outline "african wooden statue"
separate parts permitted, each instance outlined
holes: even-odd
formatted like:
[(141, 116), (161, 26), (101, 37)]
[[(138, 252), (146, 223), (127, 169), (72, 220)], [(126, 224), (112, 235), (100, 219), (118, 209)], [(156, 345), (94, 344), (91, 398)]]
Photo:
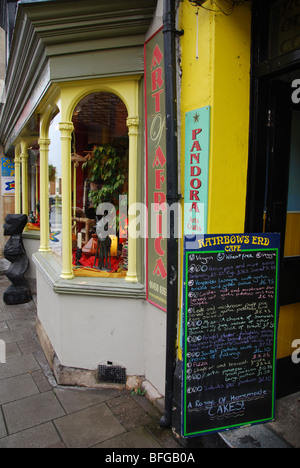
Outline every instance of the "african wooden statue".
[(32, 300), (31, 292), (29, 290), (26, 284), (24, 276), (29, 266), (29, 261), (27, 257), (22, 238), (22, 233), (27, 223), (27, 215), (21, 214), (8, 214), (5, 219), (4, 230), (4, 236), (11, 236), (4, 248), (4, 256), (11, 264), (5, 274), (12, 284), (7, 289), (4, 293), (3, 299), (6, 304), (11, 305), (26, 303)]

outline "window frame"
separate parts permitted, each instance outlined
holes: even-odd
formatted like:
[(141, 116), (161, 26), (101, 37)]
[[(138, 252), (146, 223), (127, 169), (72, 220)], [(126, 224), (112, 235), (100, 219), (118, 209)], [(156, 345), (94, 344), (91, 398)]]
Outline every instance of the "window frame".
[[(61, 122), (59, 126), (61, 134), (62, 184), (63, 225), (62, 230), (62, 267), (57, 260), (53, 265), (53, 256), (45, 232), (49, 227), (45, 221), (49, 215), (48, 199), (45, 192), (41, 198), (41, 213), (43, 205), (44, 220), (41, 224), (41, 246), (39, 252), (34, 258), (35, 265), (49, 278), (53, 278), (50, 282), (56, 292), (64, 292), (66, 288), (70, 293), (76, 293), (84, 294), (83, 279), (73, 275), (72, 235), (71, 170), (71, 137), (74, 127), (72, 121), (72, 116), (76, 106), (84, 96), (96, 92), (110, 92), (118, 95), (126, 105), (128, 112), (127, 122), (129, 139), (129, 188), (128, 207), (144, 200), (143, 174), (144, 170), (144, 154), (142, 118), (142, 75), (132, 75), (112, 78), (60, 83), (56, 85), (59, 92), (56, 102), (49, 102), (45, 114), (41, 115), (40, 148), (40, 156), (41, 166), (45, 163), (44, 159), (48, 161), (50, 116), (54, 113), (49, 111), (49, 105), (54, 106), (58, 104), (61, 115)], [(96, 278), (97, 284), (95, 282), (95, 278), (83, 277), (88, 293), (95, 294), (116, 295), (117, 289), (121, 296), (139, 297), (145, 298), (145, 276), (144, 267), (140, 268), (140, 264), (144, 265), (144, 240), (128, 236), (128, 272), (125, 279)], [(40, 188), (45, 187), (43, 180), (47, 171), (41, 167), (40, 171)], [(42, 260), (49, 261), (51, 256), (51, 262), (50, 273)], [(60, 280), (56, 277), (60, 269)], [(131, 282), (133, 287), (127, 287)], [(128, 217), (135, 218), (134, 214)]]

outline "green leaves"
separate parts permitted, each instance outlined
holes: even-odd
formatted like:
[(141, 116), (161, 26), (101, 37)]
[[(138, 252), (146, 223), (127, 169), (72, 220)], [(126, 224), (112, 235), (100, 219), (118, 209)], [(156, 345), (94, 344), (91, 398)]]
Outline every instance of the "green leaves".
[(90, 182), (98, 184), (98, 190), (91, 190), (89, 193), (89, 198), (95, 207), (99, 204), (109, 200), (111, 201), (118, 200), (118, 195), (124, 192), (124, 185), (128, 177), (128, 137), (122, 137), (111, 144), (98, 145), (94, 150), (92, 157), (87, 160), (82, 166), (83, 170), (87, 168), (89, 171)]
[(54, 182), (56, 177), (56, 174), (57, 170), (55, 166), (52, 166), (54, 165), (50, 163), (49, 166), (49, 180), (50, 182)]

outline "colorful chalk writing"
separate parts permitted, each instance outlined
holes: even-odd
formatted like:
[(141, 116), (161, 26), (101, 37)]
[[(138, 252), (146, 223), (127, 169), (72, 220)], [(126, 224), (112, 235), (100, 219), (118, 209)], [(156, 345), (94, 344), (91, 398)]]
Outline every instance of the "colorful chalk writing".
[[(276, 347), (276, 337), (278, 310), (278, 280), (280, 235), (275, 234), (261, 236), (251, 235), (243, 238), (241, 242), (237, 242), (237, 236), (231, 236), (230, 247), (238, 247), (228, 251), (229, 243), (220, 241), (221, 236), (208, 236), (185, 238), (185, 281), (183, 373), (182, 426), (182, 433), (185, 438), (201, 434), (224, 430), (250, 424), (266, 422), (274, 419)], [(259, 238), (263, 239), (260, 244), (256, 244)]]

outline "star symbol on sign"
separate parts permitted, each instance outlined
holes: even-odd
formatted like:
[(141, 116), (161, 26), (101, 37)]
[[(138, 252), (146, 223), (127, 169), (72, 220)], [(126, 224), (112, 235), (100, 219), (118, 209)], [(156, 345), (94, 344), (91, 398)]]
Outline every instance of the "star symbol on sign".
[(13, 182), (6, 182), (6, 186), (5, 190), (7, 191), (14, 190), (15, 188), (15, 181), (11, 181)]
[(196, 113), (193, 118), (194, 118), (194, 123), (199, 122), (200, 115), (197, 113)]

